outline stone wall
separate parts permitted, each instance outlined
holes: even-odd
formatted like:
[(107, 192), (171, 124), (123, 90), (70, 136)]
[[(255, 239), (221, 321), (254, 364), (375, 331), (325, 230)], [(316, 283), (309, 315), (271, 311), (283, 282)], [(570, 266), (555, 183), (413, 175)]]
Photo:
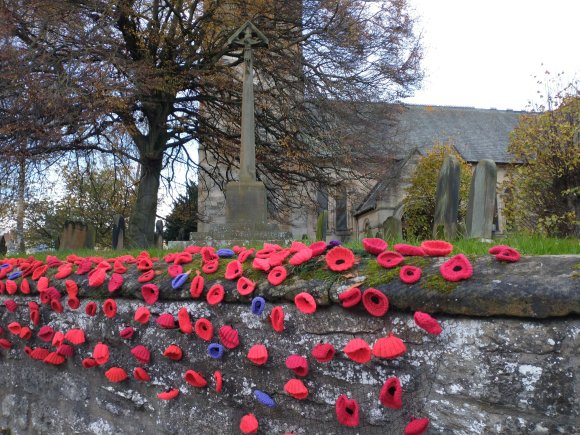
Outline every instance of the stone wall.
[[(141, 433), (236, 434), (241, 416), (252, 411), (259, 420), (261, 434), (401, 434), (410, 416), (430, 418), (429, 434), (533, 433), (541, 434), (580, 432), (578, 372), (580, 338), (580, 305), (575, 268), (580, 262), (578, 257), (527, 258), (514, 265), (489, 263), (486, 258), (475, 264), (474, 278), (452, 289), (433, 290), (391, 282), (375, 286), (388, 294), (392, 307), (385, 318), (370, 317), (362, 308), (346, 310), (334, 303), (337, 294), (353, 283), (369, 278), (355, 271), (342, 280), (329, 283), (315, 276), (307, 280), (294, 279), (277, 288), (261, 283), (255, 292), (268, 298), (265, 314), (276, 304), (284, 307), (286, 331), (277, 334), (272, 328), (266, 314), (258, 317), (250, 312), (249, 298), (237, 298), (230, 282), (225, 282), (227, 301), (213, 307), (188, 297), (189, 289), (173, 291), (162, 276), (158, 277), (162, 298), (151, 307), (152, 321), (144, 326), (132, 320), (136, 308), (145, 304), (133, 290), (140, 286), (130, 276), (117, 298), (118, 314), (110, 320), (99, 311), (95, 317), (86, 316), (84, 308), (89, 299), (101, 303), (107, 289), (87, 289), (85, 276), (72, 276), (81, 286), (81, 308), (59, 314), (41, 306), (41, 322), (63, 332), (75, 327), (85, 329), (87, 342), (75, 348), (75, 355), (59, 367), (32, 360), (23, 351), (24, 345), (51, 347), (34, 336), (28, 343), (7, 331), (7, 325), (14, 321), (29, 325), (27, 301), (38, 299), (37, 295), (11, 297), (19, 306), (13, 314), (0, 305), (0, 324), (13, 346), (10, 350), (0, 349), (0, 431), (13, 434), (66, 433), (125, 434)], [(204, 316), (212, 321), (216, 332), (223, 324), (233, 325), (239, 332), (241, 345), (217, 361), (207, 355), (207, 343), (196, 336), (161, 328), (152, 320), (162, 313), (175, 314), (185, 306), (193, 321)], [(408, 352), (393, 361), (374, 358), (364, 365), (353, 362), (341, 350), (354, 336), (370, 343), (392, 332), (406, 343)], [(284, 394), (284, 384), (295, 376), (283, 365), (287, 356), (294, 353), (308, 357), (310, 372), (303, 380), (310, 392), (306, 400), (299, 401)], [(151, 382), (139, 382), (131, 378), (119, 383), (110, 383), (104, 375), (108, 367), (119, 366), (130, 374), (138, 364), (129, 351), (137, 344), (143, 344), (151, 350), (151, 362), (143, 366), (151, 376)], [(335, 415), (335, 401), (342, 393), (359, 401), (361, 418), (357, 429), (338, 425)], [(403, 386), (403, 409), (395, 410), (383, 407), (377, 399), (384, 380), (397, 375)], [(432, 308), (444, 330), (440, 336), (430, 336), (414, 324), (412, 310)], [(109, 344), (111, 358), (104, 366), (85, 369), (81, 364), (99, 341)], [(306, 289), (315, 295), (319, 305), (314, 315), (301, 314), (290, 301), (297, 292)], [(309, 352), (319, 341), (330, 342), (338, 350), (333, 362), (317, 363)], [(263, 367), (252, 364), (245, 356), (255, 342), (267, 345), (269, 360)], [(199, 371), (208, 381), (207, 388), (193, 388), (182, 379), (188, 369)], [(178, 344), (185, 355), (181, 361), (172, 361), (161, 355), (169, 344)], [(256, 389), (269, 393), (278, 405), (270, 409), (253, 398)], [(159, 400), (156, 394), (169, 388), (179, 388), (179, 397), (169, 401)], [(224, 376), (223, 392), (216, 394), (212, 375), (218, 369)], [(131, 341), (121, 339), (118, 332), (129, 324), (137, 330)], [(506, 301), (520, 299), (524, 308), (518, 311)], [(543, 308), (528, 301), (538, 299)]]

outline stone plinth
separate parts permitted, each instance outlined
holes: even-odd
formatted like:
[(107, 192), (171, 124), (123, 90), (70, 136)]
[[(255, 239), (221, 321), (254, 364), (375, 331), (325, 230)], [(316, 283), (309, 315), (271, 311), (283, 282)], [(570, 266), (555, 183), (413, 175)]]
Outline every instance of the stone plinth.
[(267, 196), (266, 189), (263, 183), (258, 181), (241, 181), (228, 183), (225, 190), (226, 200), (226, 222), (231, 225), (243, 224), (256, 225), (266, 225), (268, 220), (267, 205)]

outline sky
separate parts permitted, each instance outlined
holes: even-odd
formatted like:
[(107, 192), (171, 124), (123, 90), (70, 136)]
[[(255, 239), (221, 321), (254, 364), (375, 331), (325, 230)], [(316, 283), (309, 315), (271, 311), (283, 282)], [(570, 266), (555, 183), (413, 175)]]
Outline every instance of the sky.
[(426, 76), (421, 90), (417, 91), (414, 97), (405, 100), (407, 103), (521, 110), (527, 110), (529, 101), (539, 102), (537, 91), (541, 89), (532, 76), (543, 76), (546, 69), (553, 77), (558, 72), (564, 72), (565, 82), (573, 78), (580, 79), (580, 0), (407, 0), (418, 18), (417, 32), (422, 35), (424, 51), (423, 65)]

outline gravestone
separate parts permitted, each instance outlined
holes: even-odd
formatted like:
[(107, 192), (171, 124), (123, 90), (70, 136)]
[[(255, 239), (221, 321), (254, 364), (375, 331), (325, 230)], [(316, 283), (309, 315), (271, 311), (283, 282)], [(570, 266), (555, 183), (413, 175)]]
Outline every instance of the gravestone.
[(112, 243), (113, 249), (124, 249), (124, 244), (125, 222), (124, 217), (118, 214), (114, 216), (113, 224)]
[(389, 216), (382, 224), (383, 230), (382, 238), (385, 240), (402, 240), (402, 225), (401, 220), (393, 216)]
[(66, 221), (63, 226), (63, 229), (61, 233), (59, 246), (59, 250), (70, 250), (86, 248), (94, 246), (94, 241), (89, 240), (95, 236), (89, 230), (88, 225), (78, 221)]
[(491, 160), (480, 160), (474, 172), (471, 182), (468, 205), (466, 220), (466, 236), (469, 238), (480, 238), (491, 239), (493, 226), (493, 222), (495, 211), (496, 197), (497, 172), (495, 163)]
[(2, 235), (0, 238), (0, 254), (1, 256), (5, 256), (7, 252), (7, 247), (6, 242), (5, 235)]
[(454, 156), (447, 156), (444, 161), (439, 173), (437, 185), (436, 198), (436, 205), (434, 217), (433, 232), (433, 237), (451, 239), (455, 238), (457, 231), (458, 212), (459, 204), (460, 172), (460, 164)]
[(155, 247), (159, 248), (163, 248), (163, 221), (161, 220), (157, 220), (156, 223), (155, 236), (154, 234), (155, 240)]

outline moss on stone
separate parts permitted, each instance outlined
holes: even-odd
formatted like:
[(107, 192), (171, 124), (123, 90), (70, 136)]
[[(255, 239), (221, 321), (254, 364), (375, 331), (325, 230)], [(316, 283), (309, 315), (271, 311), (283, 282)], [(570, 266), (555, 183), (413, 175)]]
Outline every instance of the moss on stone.
[(428, 290), (432, 290), (437, 291), (443, 293), (448, 293), (454, 290), (458, 285), (458, 283), (445, 280), (443, 277), (437, 274), (432, 275), (420, 280), (421, 287)]
[(371, 287), (379, 285), (388, 283), (399, 277), (400, 267), (396, 267), (391, 269), (386, 269), (381, 266), (375, 261), (371, 260), (366, 264), (366, 268), (359, 272), (366, 277), (365, 285), (367, 285)]

